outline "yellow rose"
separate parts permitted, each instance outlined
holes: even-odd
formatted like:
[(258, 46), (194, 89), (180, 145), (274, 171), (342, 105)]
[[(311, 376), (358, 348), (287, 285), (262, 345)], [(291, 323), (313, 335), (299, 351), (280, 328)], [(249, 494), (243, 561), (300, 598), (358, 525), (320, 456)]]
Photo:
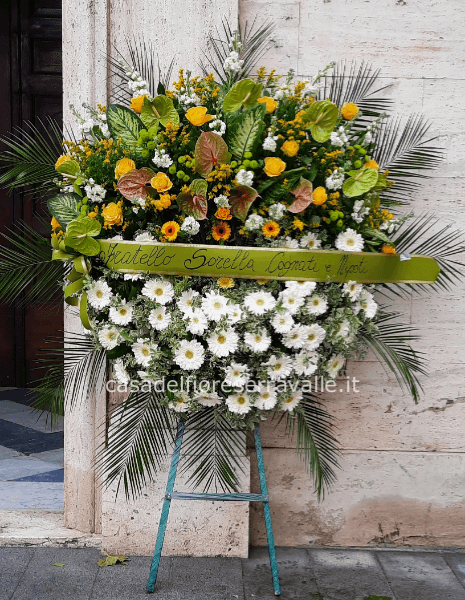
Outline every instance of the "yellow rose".
[(197, 126), (201, 126), (213, 119), (212, 115), (207, 114), (207, 108), (202, 106), (194, 107), (189, 109), (186, 113), (186, 117), (192, 125)]
[(268, 114), (273, 113), (278, 106), (278, 102), (271, 97), (260, 97), (257, 102), (260, 103), (265, 103), (266, 105), (266, 111)]
[(61, 229), (61, 225), (59, 223), (54, 216), (53, 218), (52, 216), (51, 224), (52, 230)]
[(104, 219), (104, 226), (110, 227), (114, 225), (121, 225), (123, 222), (123, 214), (122, 209), (120, 205), (112, 202), (105, 206), (102, 211), (101, 214)]
[(313, 204), (318, 205), (316, 206), (321, 205), (325, 203), (328, 197), (325, 188), (320, 186), (315, 189), (312, 194)]
[(279, 158), (275, 157), (266, 157), (265, 160), (265, 165), (264, 170), (266, 174), (270, 177), (276, 177), (280, 175), (284, 171), (286, 167), (286, 163)]
[(354, 118), (358, 115), (359, 109), (357, 105), (353, 103), (345, 103), (341, 109), (341, 113), (345, 120), (351, 120)]
[(368, 160), (363, 166), (363, 168), (372, 168), (378, 170), (379, 170), (379, 166), (377, 162), (373, 160)]
[(224, 221), (233, 219), (229, 209), (230, 208), (221, 207), (219, 207), (214, 216), (220, 220), (224, 220)]
[(116, 164), (115, 171), (115, 177), (118, 181), (121, 176), (125, 174), (130, 171), (134, 170), (136, 167), (135, 163), (132, 159), (128, 158), (124, 158), (119, 160)]
[(383, 245), (382, 249), (382, 253), (389, 254), (396, 254), (396, 251), (394, 247), (386, 244), (387, 245)]
[(148, 96), (146, 95), (142, 95), (135, 98), (132, 98), (130, 106), (130, 108), (140, 115), (142, 108), (142, 107), (144, 100), (144, 98), (148, 98)]
[(173, 184), (169, 178), (165, 173), (160, 172), (155, 175), (151, 180), (151, 185), (157, 192), (162, 193), (167, 191), (171, 188)]
[(58, 159), (56, 162), (55, 167), (56, 168), (57, 168), (63, 163), (72, 160), (71, 156), (67, 154), (62, 154)]
[(282, 146), (281, 147), (281, 151), (286, 155), (289, 157), (293, 157), (296, 156), (299, 150), (299, 143), (294, 140), (291, 140), (284, 142)]

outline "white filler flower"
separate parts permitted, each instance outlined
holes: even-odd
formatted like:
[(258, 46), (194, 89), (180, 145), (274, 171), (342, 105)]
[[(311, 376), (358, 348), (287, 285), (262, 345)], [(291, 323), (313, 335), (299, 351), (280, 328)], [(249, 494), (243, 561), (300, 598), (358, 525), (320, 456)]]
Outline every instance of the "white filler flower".
[(239, 337), (235, 331), (231, 328), (223, 329), (210, 335), (207, 339), (209, 350), (215, 355), (219, 357), (225, 357), (236, 351), (238, 347)]
[(317, 294), (313, 294), (308, 300), (306, 305), (306, 309), (309, 315), (320, 315), (325, 313), (328, 307), (328, 303), (326, 299), (322, 296)]
[(110, 320), (114, 323), (118, 325), (128, 325), (132, 321), (133, 313), (133, 307), (132, 303), (128, 303), (123, 301), (118, 307), (111, 307), (109, 311)]
[(364, 242), (363, 237), (354, 230), (349, 228), (345, 231), (340, 233), (336, 239), (335, 245), (338, 250), (344, 251), (348, 251), (361, 252), (364, 246)]
[(251, 410), (252, 406), (251, 400), (250, 396), (246, 393), (239, 393), (228, 396), (226, 400), (226, 404), (230, 412), (241, 415), (247, 413)]
[(276, 305), (276, 301), (271, 293), (262, 291), (259, 291), (248, 294), (244, 299), (244, 305), (248, 310), (254, 314), (258, 315), (262, 315), (266, 312), (273, 309)]
[(142, 290), (142, 294), (149, 298), (149, 299), (154, 300), (160, 304), (164, 305), (171, 301), (174, 295), (174, 289), (172, 285), (169, 281), (162, 279), (151, 279), (146, 282)]
[(195, 370), (201, 367), (204, 361), (204, 349), (201, 343), (194, 340), (182, 340), (179, 346), (175, 353), (174, 361), (182, 370)]
[(101, 279), (95, 281), (88, 291), (88, 301), (91, 306), (99, 311), (109, 305), (112, 295), (113, 295), (111, 289), (108, 285), (105, 280)]
[(263, 352), (267, 350), (271, 343), (271, 340), (265, 328), (255, 333), (245, 333), (244, 337), (244, 341), (246, 345), (253, 351), (258, 353)]
[(152, 310), (149, 314), (148, 320), (151, 326), (158, 331), (162, 331), (167, 328), (171, 321), (171, 313), (167, 312), (165, 307), (161, 306)]

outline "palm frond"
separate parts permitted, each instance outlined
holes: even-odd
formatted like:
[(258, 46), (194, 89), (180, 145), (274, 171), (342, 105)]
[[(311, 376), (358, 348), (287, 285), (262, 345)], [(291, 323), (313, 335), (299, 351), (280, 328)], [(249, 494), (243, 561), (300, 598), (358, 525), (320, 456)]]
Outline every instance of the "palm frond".
[(399, 116), (384, 121), (375, 133), (373, 140), (376, 144), (376, 148), (372, 151), (372, 157), (379, 165), (381, 171), (389, 170), (388, 179), (394, 181), (394, 185), (382, 193), (382, 200), (398, 204), (406, 204), (411, 202), (413, 194), (419, 189), (424, 180), (428, 178), (425, 174), (417, 171), (437, 169), (444, 160), (444, 150), (433, 143), (438, 138), (427, 138), (430, 125), (422, 115), (412, 114), (405, 120)]
[(207, 408), (189, 416), (185, 425), (186, 432), (181, 454), (183, 461), (180, 467), (182, 473), (191, 472), (188, 481), (195, 488), (202, 485), (205, 492), (212, 489), (227, 492), (237, 492), (239, 483), (238, 473), (244, 469), (243, 458), (245, 454), (245, 439), (246, 429), (238, 425), (233, 425), (218, 411), (213, 408)]
[(297, 426), (297, 451), (303, 458), (308, 471), (312, 475), (315, 489), (319, 500), (324, 498), (325, 491), (336, 481), (336, 475), (333, 467), (338, 468), (338, 457), (340, 452), (338, 443), (331, 431), (334, 426), (334, 418), (326, 411), (321, 403), (314, 395), (306, 393), (295, 416), (288, 414), (286, 426), (289, 434), (293, 435)]
[(62, 152), (63, 131), (57, 122), (48, 116), (45, 122), (39, 121), (39, 127), (26, 120), (24, 128), (16, 127), (9, 136), (1, 136), (0, 141), (9, 148), (0, 153), (0, 162), (3, 172), (0, 178), (0, 186), (11, 191), (29, 186), (32, 192), (44, 196), (56, 188), (52, 181), (57, 175), (55, 168), (55, 162)]
[(17, 224), (18, 231), (8, 230), (9, 234), (0, 234), (7, 244), (0, 246), (0, 300), (11, 303), (18, 299), (22, 305), (32, 302), (44, 303), (50, 300), (58, 290), (66, 269), (61, 261), (52, 261), (52, 254), (49, 240), (38, 233), (24, 222), (20, 220)]
[(372, 350), (379, 360), (385, 364), (394, 374), (400, 386), (407, 388), (416, 403), (422, 390), (417, 374), (427, 375), (425, 353), (416, 351), (410, 346), (411, 342), (419, 340), (420, 336), (416, 334), (418, 330), (409, 324), (397, 323), (392, 321), (401, 317), (400, 313), (392, 312), (380, 312), (376, 322), (377, 332), (369, 331), (363, 328), (360, 331), (360, 336)]
[(132, 392), (126, 400), (113, 411), (109, 428), (107, 444), (99, 449), (96, 461), (97, 471), (102, 475), (103, 485), (107, 488), (115, 482), (118, 488), (123, 485), (125, 493), (127, 499), (135, 498), (141, 494), (145, 486), (154, 480), (163, 461), (169, 454), (174, 440), (175, 426), (171, 410), (161, 405), (161, 398), (159, 394), (153, 390), (145, 392), (139, 391)]

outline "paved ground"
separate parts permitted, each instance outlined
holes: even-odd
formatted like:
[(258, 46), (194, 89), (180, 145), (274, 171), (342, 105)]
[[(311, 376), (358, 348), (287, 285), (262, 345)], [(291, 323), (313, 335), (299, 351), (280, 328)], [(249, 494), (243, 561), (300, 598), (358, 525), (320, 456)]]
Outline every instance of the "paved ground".
[[(145, 592), (151, 559), (147, 557), (132, 557), (127, 566), (119, 565), (101, 568), (96, 564), (101, 552), (95, 549), (31, 548), (0, 548), (0, 600), (115, 600), (133, 600), (155, 598), (162, 600), (270, 600), (274, 598), (266, 548), (252, 549), (249, 559), (221, 558), (162, 558), (156, 593), (149, 597)], [(465, 553), (448, 551), (350, 550), (277, 548), (283, 600), (398, 600), (465, 600)], [(65, 564), (58, 568), (54, 563)]]

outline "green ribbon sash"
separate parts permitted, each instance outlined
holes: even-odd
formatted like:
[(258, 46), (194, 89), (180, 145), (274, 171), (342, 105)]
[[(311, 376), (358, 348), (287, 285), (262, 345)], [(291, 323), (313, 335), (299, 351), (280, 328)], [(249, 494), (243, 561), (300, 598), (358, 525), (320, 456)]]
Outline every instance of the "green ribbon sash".
[(99, 256), (109, 269), (123, 273), (147, 273), (162, 275), (172, 275), (218, 277), (226, 276), (236, 278), (256, 279), (305, 280), (324, 282), (339, 282), (356, 281), (362, 283), (386, 283), (393, 282), (417, 284), (434, 284), (440, 270), (438, 264), (433, 258), (421, 255), (412, 255), (408, 257), (396, 254), (392, 255), (377, 253), (298, 249), (171, 244), (148, 242), (98, 240), (101, 248)]

